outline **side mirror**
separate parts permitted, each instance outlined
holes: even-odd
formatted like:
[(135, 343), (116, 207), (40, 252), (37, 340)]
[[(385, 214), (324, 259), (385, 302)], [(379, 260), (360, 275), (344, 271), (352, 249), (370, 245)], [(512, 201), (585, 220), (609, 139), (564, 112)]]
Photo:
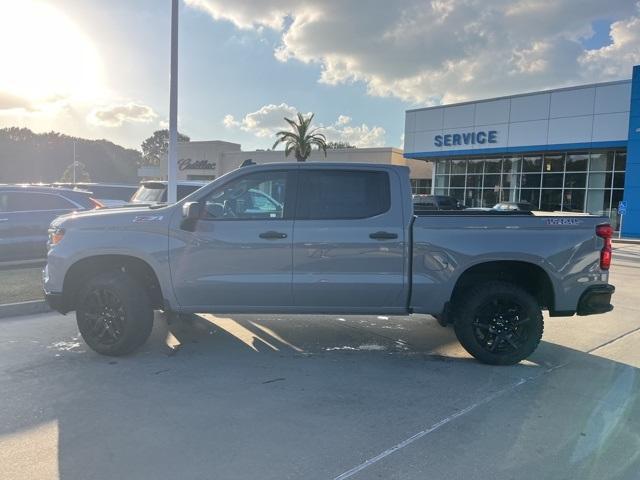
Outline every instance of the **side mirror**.
[(200, 218), (202, 209), (200, 202), (186, 202), (182, 207), (182, 215), (185, 220), (196, 220)]
[(188, 231), (194, 231), (196, 223), (201, 216), (202, 210), (202, 205), (198, 202), (186, 202), (182, 207), (182, 213), (183, 219), (181, 223), (181, 229)]

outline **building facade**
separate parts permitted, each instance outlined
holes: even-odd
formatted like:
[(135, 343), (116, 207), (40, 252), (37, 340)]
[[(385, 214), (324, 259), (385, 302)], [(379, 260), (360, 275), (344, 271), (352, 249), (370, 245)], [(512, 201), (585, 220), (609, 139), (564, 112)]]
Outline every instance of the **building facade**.
[[(296, 162), (295, 157), (285, 157), (284, 151), (280, 150), (269, 151), (265, 150), (243, 151), (240, 144), (221, 141), (193, 141), (178, 143), (178, 180), (212, 180), (240, 167), (247, 159), (258, 164), (281, 162)], [(372, 148), (329, 149), (326, 156), (320, 151), (314, 150), (307, 161), (316, 162), (376, 163), (408, 166), (410, 170), (411, 181), (415, 193), (427, 193), (431, 192), (432, 172), (432, 165), (424, 161), (404, 158), (402, 149), (388, 147)], [(165, 157), (160, 167), (142, 167), (138, 173), (141, 178), (166, 178), (167, 166)]]
[(589, 212), (608, 216), (616, 229), (620, 225), (619, 202), (625, 200), (627, 204), (622, 230), (625, 235), (640, 236), (640, 67), (635, 66), (631, 80), (594, 84), (407, 111), (405, 121), (404, 158), (425, 160), (433, 165), (432, 193), (454, 196), (470, 207), (490, 207), (501, 201), (528, 201), (534, 208), (549, 211)]

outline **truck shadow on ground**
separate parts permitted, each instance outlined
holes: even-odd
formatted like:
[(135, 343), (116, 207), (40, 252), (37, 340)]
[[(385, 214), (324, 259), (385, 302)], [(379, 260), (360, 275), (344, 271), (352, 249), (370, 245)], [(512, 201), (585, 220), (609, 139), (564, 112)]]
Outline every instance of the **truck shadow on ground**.
[[(12, 472), (33, 472), (23, 477), (34, 478), (49, 458), (60, 479), (138, 478), (142, 479), (213, 478), (236, 479), (331, 478), (422, 430), (480, 401), (481, 406), (437, 433), (438, 445), (415, 444), (434, 465), (450, 454), (464, 454), (464, 460), (450, 465), (451, 477), (457, 479), (456, 469), (475, 463), (481, 465), (497, 450), (507, 460), (491, 466), (494, 478), (537, 478), (541, 463), (546, 465), (546, 478), (622, 478), (640, 467), (640, 394), (638, 369), (544, 341), (530, 361), (511, 367), (492, 367), (476, 363), (457, 344), (454, 333), (427, 317), (394, 318), (368, 317), (194, 316), (169, 325), (159, 314), (151, 339), (139, 353), (118, 359), (102, 357), (81, 346), (58, 352), (56, 359), (36, 358), (31, 368), (4, 372), (6, 402), (0, 428), (0, 445), (33, 452), (31, 464), (11, 463)], [(26, 437), (51, 425), (55, 427), (39, 440)], [(480, 466), (477, 478), (489, 478)], [(496, 392), (505, 393), (481, 405)]]

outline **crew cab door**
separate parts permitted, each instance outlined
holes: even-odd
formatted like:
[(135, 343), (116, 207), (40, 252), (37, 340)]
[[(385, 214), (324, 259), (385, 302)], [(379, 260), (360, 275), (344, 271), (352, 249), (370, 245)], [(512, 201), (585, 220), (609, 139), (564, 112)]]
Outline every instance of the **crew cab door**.
[(179, 304), (184, 307), (200, 308), (204, 311), (241, 311), (261, 308), (266, 311), (292, 305), (292, 264), (293, 204), (295, 192), (295, 172), (284, 170), (248, 173), (235, 178), (215, 189), (199, 202), (202, 207), (202, 215), (192, 227), (185, 229), (180, 216), (173, 221), (169, 252), (173, 286)]
[(318, 312), (327, 311), (381, 311), (404, 308), (406, 302), (405, 279), (405, 231), (403, 222), (400, 178), (395, 172), (383, 169), (357, 168), (341, 169), (316, 166), (299, 168), (296, 216), (294, 228), (293, 256), (294, 260), (293, 289), (295, 305)]

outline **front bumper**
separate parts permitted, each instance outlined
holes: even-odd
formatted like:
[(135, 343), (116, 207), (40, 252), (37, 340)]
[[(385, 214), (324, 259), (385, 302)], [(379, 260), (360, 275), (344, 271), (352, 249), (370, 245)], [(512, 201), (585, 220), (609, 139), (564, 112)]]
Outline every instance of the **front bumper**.
[(62, 293), (51, 293), (45, 291), (44, 293), (46, 301), (51, 308), (52, 309), (59, 312), (63, 314), (67, 313), (69, 310), (66, 304), (64, 297)]
[(597, 285), (589, 287), (581, 296), (578, 304), (577, 313), (579, 315), (588, 315), (605, 313), (611, 311), (614, 307), (610, 304), (612, 294), (616, 291), (614, 285), (605, 284), (603, 285)]

